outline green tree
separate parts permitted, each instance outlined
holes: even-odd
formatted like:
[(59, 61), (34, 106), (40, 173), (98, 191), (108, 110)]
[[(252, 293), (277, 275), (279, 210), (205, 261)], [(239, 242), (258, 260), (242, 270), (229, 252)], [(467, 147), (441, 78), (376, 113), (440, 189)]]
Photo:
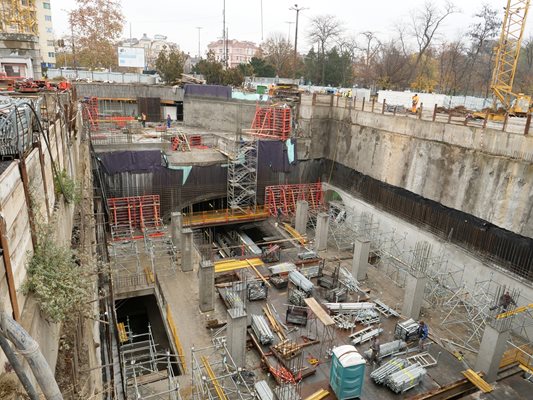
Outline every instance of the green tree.
[(251, 65), (254, 71), (254, 75), (260, 77), (275, 77), (276, 73), (275, 69), (272, 65), (268, 64), (266, 60), (262, 58), (256, 57), (252, 57), (249, 64)]
[(251, 64), (249, 63), (246, 64), (242, 63), (238, 65), (238, 67), (243, 76), (250, 76), (254, 75), (254, 70)]
[(77, 55), (77, 63), (79, 65), (91, 68), (100, 67), (106, 68), (113, 67), (118, 65), (118, 58), (116, 48), (116, 43), (122, 33), (124, 21), (124, 17), (121, 10), (120, 0), (76, 0), (77, 8), (70, 12), (69, 19), (75, 38), (75, 44)]
[(223, 84), (224, 76), (224, 71), (222, 63), (216, 60), (215, 55), (213, 51), (209, 51), (206, 59), (202, 59), (196, 64), (194, 68), (194, 72), (201, 74), (205, 77), (204, 78), (208, 84)]
[(223, 80), (223, 84), (227, 85), (236, 86), (240, 86), (242, 85), (244, 80), (244, 76), (240, 69), (241, 68), (235, 67), (234, 68), (230, 68), (224, 71)]
[(180, 51), (175, 48), (170, 48), (160, 52), (155, 62), (155, 67), (158, 73), (166, 84), (171, 84), (175, 82), (180, 77), (183, 72), (183, 68), (187, 57), (184, 53)]

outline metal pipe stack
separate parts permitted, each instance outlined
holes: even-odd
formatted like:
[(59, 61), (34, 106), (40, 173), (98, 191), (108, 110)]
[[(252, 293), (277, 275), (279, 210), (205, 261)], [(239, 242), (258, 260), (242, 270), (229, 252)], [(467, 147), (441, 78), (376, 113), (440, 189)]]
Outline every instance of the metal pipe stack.
[[(407, 346), (406, 342), (405, 342), (401, 340), (396, 340), (394, 341), (388, 342), (381, 345), (380, 346), (380, 358), (384, 358), (390, 355), (398, 352), (406, 348)], [(371, 354), (371, 350), (368, 350), (364, 352), (365, 357), (370, 358)]]
[(359, 302), (357, 303), (323, 303), (330, 311), (337, 312), (349, 313), (354, 312), (358, 312), (362, 310), (374, 309), (376, 304), (368, 302)]
[(296, 286), (303, 291), (309, 294), (313, 291), (314, 287), (313, 283), (302, 274), (298, 271), (294, 270), (289, 273), (289, 280)]
[(251, 319), (251, 327), (259, 341), (264, 345), (267, 345), (272, 343), (274, 339), (274, 336), (264, 317), (260, 315), (252, 315)]
[(385, 380), (385, 385), (389, 387), (393, 392), (398, 393), (402, 393), (418, 385), (426, 373), (426, 369), (425, 369), (418, 363), (416, 363), (411, 365), (388, 376)]
[(388, 377), (389, 376), (405, 368), (409, 364), (406, 359), (397, 358), (393, 358), (386, 363), (382, 365), (378, 368), (371, 372), (370, 376), (373, 381), (378, 384), (383, 384)]
[(274, 396), (272, 391), (268, 385), (266, 381), (262, 380), (257, 382), (256, 382), (254, 386), (256, 394), (257, 394), (259, 399), (262, 400), (274, 400)]

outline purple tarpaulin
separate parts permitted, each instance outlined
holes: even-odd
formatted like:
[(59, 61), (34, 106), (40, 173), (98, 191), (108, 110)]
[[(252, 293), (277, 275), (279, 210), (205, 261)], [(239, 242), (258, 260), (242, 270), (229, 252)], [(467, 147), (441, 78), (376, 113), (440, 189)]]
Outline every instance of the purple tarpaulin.
[(185, 92), (185, 96), (215, 97), (219, 98), (230, 99), (232, 98), (232, 89), (230, 86), (214, 85), (187, 84), (186, 84), (184, 87)]

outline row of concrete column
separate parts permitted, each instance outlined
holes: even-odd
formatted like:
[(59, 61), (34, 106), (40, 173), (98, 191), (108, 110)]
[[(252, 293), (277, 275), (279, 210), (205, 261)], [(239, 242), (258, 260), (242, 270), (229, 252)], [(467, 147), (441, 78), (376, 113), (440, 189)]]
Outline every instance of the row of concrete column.
[[(227, 346), (229, 354), (235, 363), (237, 367), (245, 367), (246, 345), (247, 321), (246, 312), (242, 309), (229, 309), (227, 320)], [(181, 253), (181, 272), (190, 272), (194, 270), (193, 231), (188, 228), (183, 228), (183, 218), (181, 213), (174, 211), (171, 215), (171, 224), (172, 242), (175, 247), (180, 249)], [(208, 260), (206, 261), (201, 261), (198, 270), (199, 294), (199, 308), (201, 312), (209, 312), (214, 310), (215, 306), (215, 273), (214, 264)]]

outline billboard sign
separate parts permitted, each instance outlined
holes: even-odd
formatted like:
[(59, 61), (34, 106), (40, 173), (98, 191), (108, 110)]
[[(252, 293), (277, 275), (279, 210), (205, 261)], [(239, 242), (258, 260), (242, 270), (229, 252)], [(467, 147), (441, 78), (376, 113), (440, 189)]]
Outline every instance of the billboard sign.
[(145, 68), (145, 59), (144, 48), (119, 47), (118, 48), (118, 65), (121, 67), (130, 67)]

